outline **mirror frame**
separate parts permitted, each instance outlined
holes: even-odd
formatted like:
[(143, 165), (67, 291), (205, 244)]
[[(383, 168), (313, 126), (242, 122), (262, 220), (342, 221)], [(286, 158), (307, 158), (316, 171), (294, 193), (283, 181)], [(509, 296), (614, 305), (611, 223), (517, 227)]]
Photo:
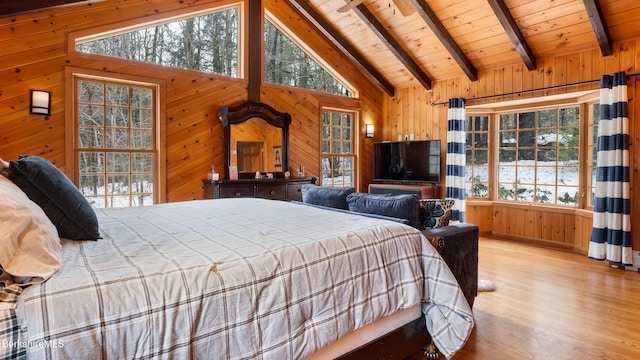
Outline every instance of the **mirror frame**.
[[(290, 114), (277, 111), (270, 106), (260, 102), (249, 101), (234, 107), (223, 106), (218, 111), (218, 118), (222, 122), (224, 133), (225, 165), (225, 179), (229, 180), (229, 167), (231, 163), (231, 125), (237, 125), (253, 118), (259, 118), (264, 120), (270, 125), (282, 129), (282, 159), (282, 171), (278, 172), (273, 172), (274, 177), (283, 178), (285, 172), (289, 171), (289, 150), (288, 146), (289, 140), (289, 126), (291, 122), (291, 118)], [(239, 178), (255, 178), (254, 174), (250, 173), (238, 173)]]

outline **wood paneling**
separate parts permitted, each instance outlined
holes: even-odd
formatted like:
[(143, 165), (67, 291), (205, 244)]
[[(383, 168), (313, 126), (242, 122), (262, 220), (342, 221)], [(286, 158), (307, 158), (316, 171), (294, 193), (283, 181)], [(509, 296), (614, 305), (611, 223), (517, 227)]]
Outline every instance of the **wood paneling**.
[[(94, 29), (121, 23), (129, 25), (155, 20), (162, 16), (185, 13), (234, 3), (228, 0), (203, 0), (196, 2), (170, 2), (159, 0), (137, 1), (110, 0), (99, 3), (50, 10), (0, 19), (0, 55), (3, 60), (0, 64), (0, 157), (9, 160), (16, 159), (19, 154), (36, 154), (46, 157), (65, 171), (65, 88), (64, 67), (68, 66), (149, 77), (163, 81), (166, 85), (164, 108), (166, 116), (166, 185), (168, 202), (203, 198), (202, 179), (209, 172), (212, 164), (223, 173), (224, 158), (222, 125), (216, 116), (219, 106), (239, 104), (247, 99), (247, 81), (220, 76), (129, 61), (69, 52), (66, 41), (70, 32), (88, 34)], [(291, 169), (306, 165), (308, 176), (319, 176), (319, 106), (346, 107), (359, 113), (364, 134), (364, 121), (374, 123), (378, 129), (382, 128), (382, 92), (342, 56), (286, 3), (278, 0), (264, 0), (263, 5), (281, 21), (287, 23), (298, 38), (303, 39), (361, 93), (359, 100), (270, 85), (262, 89), (261, 100), (281, 111), (291, 112), (293, 119), (291, 138)], [(52, 92), (52, 114), (48, 117), (29, 115), (29, 89), (44, 89)], [(371, 178), (372, 139), (362, 137), (357, 137), (364, 159), (360, 164), (360, 173), (366, 187)]]
[[(522, 206), (522, 205), (502, 203), (494, 203), (492, 207), (494, 216), (492, 227), (492, 235), (498, 237), (504, 237), (555, 246), (565, 248), (573, 249), (574, 245), (575, 228), (575, 215), (573, 209), (546, 207)], [(471, 210), (475, 210), (472, 206)]]
[(529, 206), (525, 209), (520, 208), (521, 206), (510, 204), (506, 205), (489, 201), (467, 201), (466, 221), (478, 225), (482, 236), (493, 236), (520, 240), (525, 242), (529, 242), (570, 249), (578, 253), (587, 254), (591, 234), (593, 213), (587, 210), (574, 210), (562, 209), (558, 210), (545, 208), (539, 209)]
[(364, 192), (372, 181), (373, 159), (373, 142), (381, 139), (380, 130), (376, 131), (376, 137), (372, 139), (364, 137), (364, 123), (373, 123), (378, 130), (382, 127), (382, 117), (380, 108), (362, 106), (365, 101), (364, 97), (360, 100), (347, 98), (341, 98), (299, 89), (292, 89), (266, 83), (262, 88), (262, 100), (272, 105), (277, 109), (286, 109), (292, 115), (291, 133), (295, 134), (290, 138), (290, 166), (293, 172), (301, 166), (305, 166), (306, 176), (321, 177), (320, 142), (320, 125), (321, 111), (324, 106), (331, 109), (338, 108), (356, 112), (360, 126), (355, 137), (356, 145), (359, 149), (360, 155), (357, 170), (359, 174), (357, 188)]
[(466, 222), (478, 225), (481, 236), (487, 236), (491, 234), (493, 227), (493, 208), (491, 202), (483, 202), (478, 201), (471, 203), (467, 203), (466, 214)]

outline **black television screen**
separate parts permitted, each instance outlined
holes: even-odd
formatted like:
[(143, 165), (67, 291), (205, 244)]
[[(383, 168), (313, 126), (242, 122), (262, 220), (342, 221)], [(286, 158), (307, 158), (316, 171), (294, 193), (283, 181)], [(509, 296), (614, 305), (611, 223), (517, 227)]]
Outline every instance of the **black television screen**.
[(378, 142), (374, 144), (374, 181), (396, 181), (440, 183), (440, 158), (440, 140), (420, 140), (418, 141)]

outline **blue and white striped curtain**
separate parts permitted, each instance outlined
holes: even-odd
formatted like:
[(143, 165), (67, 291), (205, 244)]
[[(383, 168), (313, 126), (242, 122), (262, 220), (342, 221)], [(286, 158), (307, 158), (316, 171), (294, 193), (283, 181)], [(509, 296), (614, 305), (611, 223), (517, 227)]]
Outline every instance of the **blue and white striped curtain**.
[(446, 158), (446, 179), (445, 198), (456, 200), (452, 211), (451, 220), (465, 223), (465, 211), (466, 207), (465, 192), (466, 135), (465, 130), (466, 113), (465, 104), (465, 99), (461, 98), (449, 98), (448, 111), (447, 151)]
[(593, 228), (589, 248), (589, 257), (598, 260), (607, 260), (614, 264), (632, 265), (632, 244), (630, 210), (631, 206), (629, 180), (630, 176), (629, 159), (629, 127), (626, 76), (624, 72), (619, 72), (612, 75), (602, 75), (600, 90), (600, 120), (598, 128), (597, 147), (597, 161), (593, 223)]

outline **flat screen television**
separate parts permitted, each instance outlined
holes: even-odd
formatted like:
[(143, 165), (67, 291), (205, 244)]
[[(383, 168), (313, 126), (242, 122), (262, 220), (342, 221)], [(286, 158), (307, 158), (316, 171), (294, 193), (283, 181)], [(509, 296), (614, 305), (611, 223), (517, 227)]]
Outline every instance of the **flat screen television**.
[(440, 149), (440, 140), (419, 140), (416, 141), (379, 142), (374, 143), (374, 181), (383, 181), (418, 182), (435, 183), (440, 183), (441, 156)]

